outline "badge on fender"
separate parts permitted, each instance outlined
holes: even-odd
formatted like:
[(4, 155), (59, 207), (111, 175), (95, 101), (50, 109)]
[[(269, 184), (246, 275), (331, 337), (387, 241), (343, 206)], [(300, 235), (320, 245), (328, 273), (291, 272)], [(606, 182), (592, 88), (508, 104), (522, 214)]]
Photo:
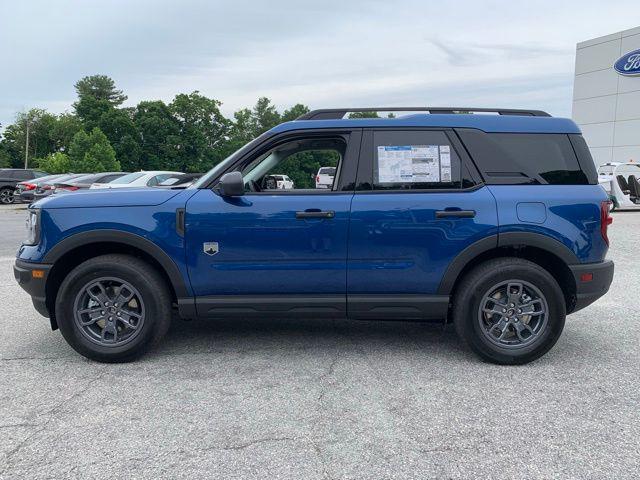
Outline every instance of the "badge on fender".
[(219, 246), (217, 242), (204, 242), (203, 245), (203, 249), (204, 253), (210, 256), (212, 256), (218, 253), (219, 251)]

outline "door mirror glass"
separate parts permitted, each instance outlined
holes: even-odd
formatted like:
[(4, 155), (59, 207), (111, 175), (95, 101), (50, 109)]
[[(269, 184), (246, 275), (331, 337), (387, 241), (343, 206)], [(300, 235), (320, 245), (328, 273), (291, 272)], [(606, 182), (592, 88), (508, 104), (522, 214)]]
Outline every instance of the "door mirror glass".
[(244, 195), (244, 181), (241, 172), (235, 172), (230, 172), (223, 175), (218, 183), (217, 190), (220, 195), (224, 197), (231, 197), (240, 196)]

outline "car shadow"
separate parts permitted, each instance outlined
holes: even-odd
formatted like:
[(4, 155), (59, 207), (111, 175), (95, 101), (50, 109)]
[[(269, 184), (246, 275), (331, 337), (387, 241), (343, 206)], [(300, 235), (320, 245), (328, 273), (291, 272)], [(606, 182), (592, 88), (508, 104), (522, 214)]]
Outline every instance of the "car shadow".
[(185, 321), (174, 317), (170, 330), (160, 344), (149, 355), (195, 354), (216, 351), (250, 352), (258, 350), (282, 353), (313, 349), (333, 351), (337, 348), (361, 352), (374, 351), (382, 348), (388, 353), (422, 350), (438, 355), (467, 358), (472, 354), (459, 342), (452, 325), (428, 322), (384, 321), (364, 321), (340, 319), (298, 319), (294, 318), (268, 319), (198, 320)]

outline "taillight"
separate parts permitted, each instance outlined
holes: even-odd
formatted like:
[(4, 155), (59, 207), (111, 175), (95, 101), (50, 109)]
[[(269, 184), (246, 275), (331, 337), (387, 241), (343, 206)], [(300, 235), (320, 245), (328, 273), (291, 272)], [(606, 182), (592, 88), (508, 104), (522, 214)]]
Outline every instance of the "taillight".
[(62, 185), (55, 188), (62, 190), (73, 191), (80, 189), (76, 186)]
[(54, 187), (51, 185), (44, 185), (43, 187), (42, 185), (42, 190), (50, 190)]
[(19, 184), (23, 186), (23, 191), (32, 190), (36, 188), (36, 186), (35, 184), (27, 183), (21, 183)]
[(319, 183), (320, 181), (320, 177), (318, 174), (316, 177), (316, 182)]
[(608, 226), (613, 223), (613, 218), (610, 213), (611, 200), (601, 202), (600, 214), (601, 218), (601, 224), (600, 228), (602, 237), (606, 244), (609, 245), (608, 232)]

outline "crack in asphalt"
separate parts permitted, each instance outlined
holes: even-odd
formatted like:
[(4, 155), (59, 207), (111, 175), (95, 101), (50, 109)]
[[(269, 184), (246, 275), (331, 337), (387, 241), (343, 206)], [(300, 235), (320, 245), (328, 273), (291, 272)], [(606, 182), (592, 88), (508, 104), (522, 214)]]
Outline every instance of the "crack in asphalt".
[(97, 382), (103, 378), (107, 371), (104, 367), (102, 372), (91, 380), (85, 385), (68, 397), (59, 402), (46, 412), (42, 414), (38, 415), (38, 417), (47, 417), (43, 424), (35, 424), (41, 427), (35, 429), (13, 448), (4, 455), (3, 467), (0, 471), (2, 475), (10, 469), (9, 460), (30, 443), (37, 435), (46, 430), (47, 426), (53, 421), (55, 420), (55, 414), (59, 411), (66, 405), (80, 397), (85, 393)]

